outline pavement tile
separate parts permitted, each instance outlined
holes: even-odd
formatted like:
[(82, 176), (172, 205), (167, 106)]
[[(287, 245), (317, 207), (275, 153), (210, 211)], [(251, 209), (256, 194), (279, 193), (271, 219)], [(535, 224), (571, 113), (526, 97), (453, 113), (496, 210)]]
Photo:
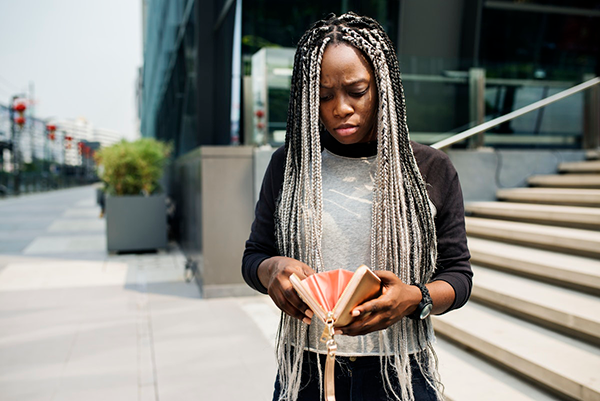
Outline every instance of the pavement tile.
[(41, 236), (36, 238), (22, 253), (30, 255), (41, 254), (54, 254), (84, 252), (97, 251), (101, 251), (106, 250), (106, 239), (104, 234), (98, 235), (82, 235), (60, 236)]
[(48, 232), (74, 232), (103, 231), (106, 229), (105, 224), (105, 220), (97, 218), (93, 219), (85, 219), (81, 218), (79, 219), (63, 219), (55, 220), (47, 229)]
[(101, 209), (98, 207), (94, 207), (96, 208), (92, 208), (70, 209), (65, 211), (62, 215), (62, 217), (69, 218), (94, 218), (100, 221), (104, 221), (106, 220), (99, 218)]
[(0, 241), (0, 253), (7, 254), (19, 254), (31, 243), (30, 239), (4, 239)]
[(93, 186), (0, 200), (0, 311), (0, 401), (135, 400), (139, 401), (232, 400), (257, 401), (271, 398), (276, 367), (272, 339), (278, 314), (264, 297), (209, 299), (201, 299), (197, 284), (184, 281), (185, 256), (175, 247), (157, 253), (116, 255), (107, 253), (104, 220), (100, 219)]

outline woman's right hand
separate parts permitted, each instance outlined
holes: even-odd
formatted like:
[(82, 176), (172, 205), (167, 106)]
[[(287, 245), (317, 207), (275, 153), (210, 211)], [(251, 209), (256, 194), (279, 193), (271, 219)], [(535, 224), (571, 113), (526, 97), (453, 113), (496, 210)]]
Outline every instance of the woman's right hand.
[(304, 321), (305, 323), (310, 324), (313, 313), (309, 308), (302, 300), (297, 293), (290, 282), (289, 278), (294, 272), (301, 280), (315, 273), (314, 270), (304, 263), (295, 259), (281, 256), (276, 256), (264, 260), (259, 266), (258, 271), (258, 276), (262, 284), (267, 288), (269, 296), (279, 308), (287, 314), (293, 317)]

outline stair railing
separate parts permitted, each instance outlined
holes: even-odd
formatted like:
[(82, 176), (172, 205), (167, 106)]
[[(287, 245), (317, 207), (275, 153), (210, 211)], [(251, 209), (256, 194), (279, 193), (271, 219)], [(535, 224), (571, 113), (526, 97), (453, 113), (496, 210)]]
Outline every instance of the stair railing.
[[(484, 132), (496, 126), (548, 105), (599, 84), (600, 82), (600, 77), (596, 77), (565, 90), (502, 116), (498, 117), (469, 129), (433, 144), (430, 146), (436, 149), (442, 149)], [(592, 106), (588, 112), (588, 120), (594, 120), (594, 123), (587, 123), (589, 129), (595, 131), (596, 136), (598, 136), (599, 122), (598, 124), (600, 109), (598, 102), (598, 96), (597, 94), (591, 98)], [(598, 139), (596, 138), (586, 147), (598, 147)]]

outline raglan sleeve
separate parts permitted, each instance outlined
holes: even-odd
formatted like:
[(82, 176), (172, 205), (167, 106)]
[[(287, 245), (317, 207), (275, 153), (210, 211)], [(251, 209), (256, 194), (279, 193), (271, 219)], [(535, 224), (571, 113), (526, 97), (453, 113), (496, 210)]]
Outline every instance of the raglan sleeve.
[(436, 267), (432, 281), (441, 280), (450, 284), (455, 292), (455, 300), (446, 312), (462, 307), (470, 297), (473, 279), (473, 275), (470, 263), (470, 254), (467, 243), (464, 213), (464, 202), (458, 174), (448, 157), (440, 151), (440, 155), (429, 175), (435, 177), (436, 190), (432, 191), (437, 199), (433, 200), (437, 210), (436, 221), (437, 247), (438, 253)]
[(255, 217), (251, 229), (250, 235), (245, 245), (245, 249), (242, 260), (242, 274), (245, 281), (249, 286), (258, 291), (265, 294), (267, 293), (267, 289), (263, 286), (258, 277), (258, 266), (266, 259), (278, 255), (276, 244), (274, 219), (276, 204), (283, 181), (283, 169), (284, 153), (283, 148), (279, 148), (272, 156), (264, 176), (260, 192), (258, 201), (255, 208)]

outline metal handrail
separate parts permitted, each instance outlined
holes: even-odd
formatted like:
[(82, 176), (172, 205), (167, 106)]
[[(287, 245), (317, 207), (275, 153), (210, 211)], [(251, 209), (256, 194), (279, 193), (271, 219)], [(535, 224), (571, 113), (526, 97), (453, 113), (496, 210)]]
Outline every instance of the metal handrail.
[(562, 99), (589, 88), (600, 83), (600, 77), (596, 77), (571, 88), (565, 90), (507, 114), (476, 126), (467, 130), (435, 143), (431, 147), (438, 149), (442, 149), (464, 140), (477, 134), (479, 134), (505, 122), (516, 118)]

